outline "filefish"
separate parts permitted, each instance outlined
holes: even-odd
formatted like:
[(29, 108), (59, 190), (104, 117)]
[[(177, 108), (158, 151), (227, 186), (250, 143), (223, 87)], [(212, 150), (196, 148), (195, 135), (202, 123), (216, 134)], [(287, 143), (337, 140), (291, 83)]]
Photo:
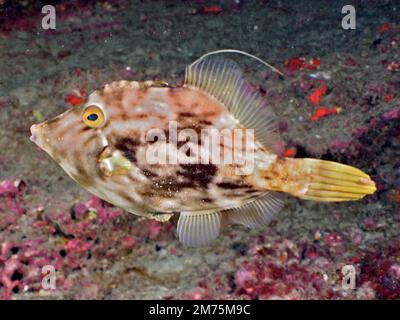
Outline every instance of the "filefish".
[(375, 184), (367, 174), (357, 168), (336, 162), (307, 158), (285, 158), (278, 153), (281, 142), (276, 117), (263, 95), (249, 85), (237, 63), (230, 59), (206, 56), (186, 67), (185, 78), (183, 86), (171, 86), (161, 81), (120, 81), (111, 83), (93, 92), (81, 106), (72, 108), (54, 118), (31, 127), (31, 140), (50, 155), (73, 180), (93, 194), (112, 204), (137, 215), (167, 222), (173, 215), (179, 215), (177, 226), (177, 236), (182, 243), (189, 246), (205, 245), (216, 239), (227, 224), (240, 224), (250, 228), (266, 226), (276, 215), (284, 205), (285, 193), (306, 200), (333, 202), (357, 200), (376, 191)]

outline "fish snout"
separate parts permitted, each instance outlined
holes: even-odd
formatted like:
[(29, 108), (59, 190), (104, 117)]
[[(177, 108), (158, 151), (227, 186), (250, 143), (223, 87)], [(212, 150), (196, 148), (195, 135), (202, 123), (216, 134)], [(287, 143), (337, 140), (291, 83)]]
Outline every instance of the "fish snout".
[(35, 124), (31, 126), (30, 129), (31, 134), (30, 139), (32, 142), (36, 143), (38, 134), (38, 125)]
[(36, 144), (38, 146), (43, 149), (44, 149), (44, 143), (45, 145), (43, 130), (43, 125), (41, 122), (40, 124), (36, 124), (32, 125), (30, 129), (31, 133), (30, 140)]

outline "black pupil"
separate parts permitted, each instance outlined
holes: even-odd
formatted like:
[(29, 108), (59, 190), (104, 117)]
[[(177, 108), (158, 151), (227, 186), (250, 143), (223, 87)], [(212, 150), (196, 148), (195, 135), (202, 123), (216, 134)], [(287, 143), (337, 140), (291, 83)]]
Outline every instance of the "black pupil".
[(94, 113), (91, 114), (86, 118), (90, 121), (96, 121), (98, 119), (98, 115)]

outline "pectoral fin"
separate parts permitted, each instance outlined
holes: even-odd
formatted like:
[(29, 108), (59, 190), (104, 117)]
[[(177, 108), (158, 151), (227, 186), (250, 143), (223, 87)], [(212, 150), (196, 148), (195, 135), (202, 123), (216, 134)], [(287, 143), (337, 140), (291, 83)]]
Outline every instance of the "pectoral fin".
[(99, 168), (103, 174), (105, 176), (109, 177), (117, 175), (125, 175), (129, 173), (132, 167), (131, 161), (124, 156), (118, 151), (111, 153), (109, 148), (105, 148), (98, 158)]

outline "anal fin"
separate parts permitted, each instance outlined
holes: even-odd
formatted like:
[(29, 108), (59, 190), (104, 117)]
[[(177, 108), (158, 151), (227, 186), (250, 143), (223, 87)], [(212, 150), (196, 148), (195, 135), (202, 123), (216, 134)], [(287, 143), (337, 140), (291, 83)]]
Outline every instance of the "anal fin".
[(277, 214), (282, 208), (284, 204), (284, 198), (282, 194), (277, 192), (267, 192), (258, 198), (237, 208), (225, 210), (223, 213), (231, 224), (240, 224), (245, 226), (249, 228), (253, 228), (260, 227), (268, 225), (271, 221)]
[(185, 245), (190, 246), (197, 246), (206, 245), (217, 238), (226, 224), (240, 224), (250, 228), (254, 228), (268, 225), (284, 205), (283, 194), (276, 192), (267, 192), (257, 198), (239, 207), (218, 211), (181, 212), (177, 226), (177, 232), (179, 240)]

